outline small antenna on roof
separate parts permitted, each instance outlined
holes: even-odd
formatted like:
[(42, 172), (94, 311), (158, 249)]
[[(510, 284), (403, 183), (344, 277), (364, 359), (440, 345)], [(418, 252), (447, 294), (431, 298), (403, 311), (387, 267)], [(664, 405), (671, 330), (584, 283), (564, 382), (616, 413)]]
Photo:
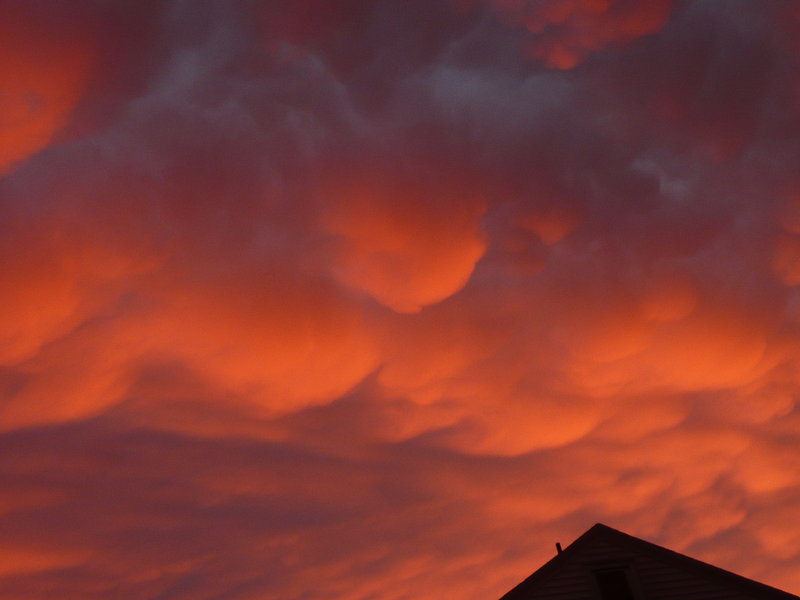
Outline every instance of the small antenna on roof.
[(562, 552), (562, 547), (560, 543), (561, 542), (556, 542), (556, 547), (558, 555), (559, 554)]

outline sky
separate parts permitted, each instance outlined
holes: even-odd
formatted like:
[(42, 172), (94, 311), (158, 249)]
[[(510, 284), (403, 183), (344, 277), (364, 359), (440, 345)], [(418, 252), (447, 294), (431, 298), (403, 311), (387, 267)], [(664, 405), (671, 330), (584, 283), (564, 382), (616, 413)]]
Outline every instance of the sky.
[(489, 600), (497, 598), (597, 521), (800, 595), (800, 8), (787, 0), (0, 0), (0, 600)]

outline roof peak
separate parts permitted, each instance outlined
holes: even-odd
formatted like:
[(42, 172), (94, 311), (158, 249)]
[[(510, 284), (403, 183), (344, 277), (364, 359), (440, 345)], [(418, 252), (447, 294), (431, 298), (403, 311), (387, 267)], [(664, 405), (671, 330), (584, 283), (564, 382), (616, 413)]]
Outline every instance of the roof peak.
[(501, 600), (527, 600), (535, 598), (535, 590), (552, 577), (565, 565), (569, 563), (595, 540), (602, 539), (623, 550), (635, 562), (642, 557), (660, 562), (680, 571), (687, 573), (698, 579), (712, 582), (719, 586), (733, 590), (757, 598), (768, 598), (772, 600), (800, 600), (800, 597), (715, 566), (629, 534), (599, 522), (591, 527), (521, 583), (505, 595)]

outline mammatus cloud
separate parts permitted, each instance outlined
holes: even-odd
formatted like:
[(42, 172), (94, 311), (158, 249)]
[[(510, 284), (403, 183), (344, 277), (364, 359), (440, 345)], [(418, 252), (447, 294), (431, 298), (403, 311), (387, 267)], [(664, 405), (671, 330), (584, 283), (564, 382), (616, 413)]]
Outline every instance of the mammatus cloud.
[(319, 193), (324, 205), (321, 218), (323, 229), (337, 239), (333, 269), (344, 284), (365, 292), (382, 304), (398, 312), (414, 312), (452, 296), (466, 285), (487, 245), (480, 227), (480, 219), (485, 210), (485, 201), (455, 173), (413, 173), (397, 176), (376, 168), (377, 173), (346, 173), (338, 181), (323, 186)]
[(0, 598), (320, 598), (334, 600), (497, 597), (592, 523), (602, 521), (797, 593), (800, 531), (791, 523), (800, 497), (797, 473), (800, 244), (797, 22), (779, 2), (410, 2), (120, 1), (63, 8), (59, 2), (0, 2), (0, 162)]
[(511, 25), (524, 29), (529, 33), (525, 45), (531, 57), (541, 61), (549, 67), (561, 69), (570, 69), (581, 63), (593, 53), (611, 47), (622, 46), (640, 37), (658, 32), (664, 27), (675, 4), (674, 0), (647, 0), (643, 2), (632, 2), (625, 0), (544, 0), (483, 0), (502, 18)]
[(0, 49), (0, 77), (2, 84), (3, 109), (0, 124), (0, 173), (5, 174), (17, 164), (48, 145), (59, 130), (63, 128), (86, 86), (93, 52), (91, 37), (76, 19), (65, 10), (56, 10), (54, 15), (44, 7), (8, 0), (0, 6), (0, 16), (2, 45)]

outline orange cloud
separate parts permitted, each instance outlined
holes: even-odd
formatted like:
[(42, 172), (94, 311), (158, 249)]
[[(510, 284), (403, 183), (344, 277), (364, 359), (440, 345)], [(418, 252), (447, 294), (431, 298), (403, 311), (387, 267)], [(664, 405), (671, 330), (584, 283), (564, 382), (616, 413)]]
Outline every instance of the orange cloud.
[[(796, 592), (800, 562), (797, 528), (800, 337), (798, 211), (795, 200), (797, 108), (788, 96), (796, 72), (765, 4), (741, 2), (733, 13), (718, 3), (665, 2), (495, 0), (483, 12), (427, 0), (356, 2), (103, 2), (99, 41), (121, 39), (86, 86), (93, 45), (76, 43), (80, 12), (40, 13), (16, 1), (0, 3), (6, 20), (0, 90), (21, 113), (5, 172), (49, 144), (54, 144), (0, 183), (0, 563), (0, 599), (290, 598), (317, 593), (330, 600), (496, 598), (593, 522), (602, 521)], [(63, 126), (84, 136), (79, 144), (56, 144)], [(27, 90), (51, 100), (28, 116)], [(264, 8), (267, 20), (251, 29), (252, 11)], [(598, 51), (603, 59), (563, 74)], [(523, 38), (539, 62), (517, 52)], [(280, 60), (288, 44), (302, 61)], [(21, 54), (49, 57), (48, 67)]]
[(334, 258), (334, 267), (339, 278), (348, 285), (367, 293), (381, 303), (399, 312), (411, 313), (449, 297), (464, 287), (486, 248), (485, 238), (480, 228), (480, 219), (485, 207), (483, 199), (451, 176), (428, 182), (417, 179), (410, 175), (399, 177), (386, 173), (360, 173), (323, 188), (319, 193), (325, 204), (322, 217), (322, 227), (340, 240)]
[(292, 274), (278, 269), (248, 272), (213, 282), (182, 285), (164, 290), (165, 305), (141, 325), (154, 335), (144, 343), (156, 354), (184, 361), (193, 369), (233, 392), (247, 398), (268, 413), (292, 411), (310, 404), (327, 402), (345, 393), (370, 373), (379, 364), (375, 345), (360, 309), (342, 298), (331, 285), (297, 280)]
[(0, 7), (0, 113), (0, 175), (7, 173), (21, 161), (47, 146), (59, 130), (66, 124), (71, 113), (80, 99), (86, 85), (92, 60), (93, 48), (86, 32), (44, 15), (42, 11), (11, 1)]
[(57, 553), (50, 549), (38, 550), (9, 546), (0, 548), (0, 557), (2, 561), (0, 568), (0, 578), (5, 576), (25, 574), (32, 574), (52, 570), (73, 567), (82, 563), (88, 558), (86, 554)]
[(638, 390), (700, 391), (705, 389), (734, 388), (751, 383), (767, 372), (774, 364), (767, 353), (768, 346), (764, 331), (750, 323), (745, 323), (739, 314), (725, 314), (724, 309), (719, 312), (700, 313), (685, 321), (653, 330), (649, 339), (623, 332), (608, 339), (601, 337), (603, 344), (598, 346), (597, 337), (589, 338), (591, 346), (581, 346), (587, 353), (580, 356), (570, 368), (576, 383), (591, 393), (607, 394), (634, 393)]

